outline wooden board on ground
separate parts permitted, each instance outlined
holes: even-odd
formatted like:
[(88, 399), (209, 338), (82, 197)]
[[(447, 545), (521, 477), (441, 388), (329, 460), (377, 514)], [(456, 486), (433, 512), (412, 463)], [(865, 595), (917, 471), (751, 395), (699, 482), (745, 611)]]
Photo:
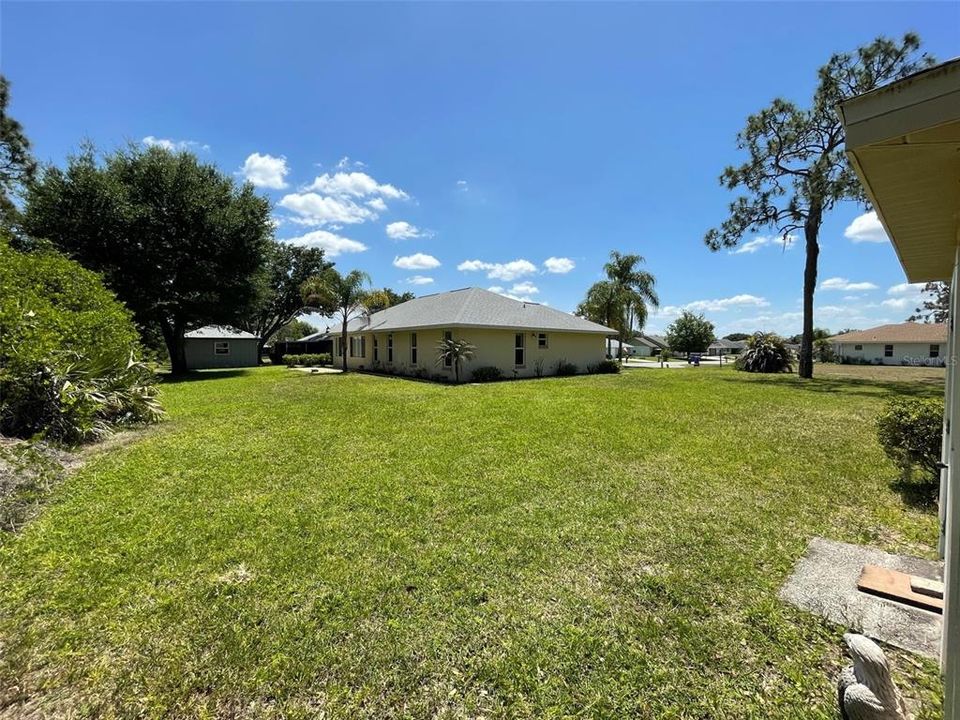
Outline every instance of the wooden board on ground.
[(942, 614), (944, 605), (943, 599), (916, 592), (911, 587), (911, 575), (874, 565), (866, 564), (863, 569), (857, 584), (858, 590), (903, 603), (926, 610)]

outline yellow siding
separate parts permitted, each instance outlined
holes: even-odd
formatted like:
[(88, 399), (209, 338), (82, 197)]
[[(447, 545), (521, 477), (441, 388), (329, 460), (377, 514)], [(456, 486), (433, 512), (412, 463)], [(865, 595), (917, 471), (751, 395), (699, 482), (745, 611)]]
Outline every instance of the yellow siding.
[[(474, 359), (463, 366), (461, 378), (469, 380), (472, 369), (488, 366), (497, 366), (506, 378), (536, 376), (537, 360), (542, 360), (542, 371), (545, 376), (555, 374), (555, 366), (559, 360), (575, 364), (580, 373), (605, 359), (605, 337), (596, 334), (561, 332), (547, 332), (548, 348), (538, 348), (538, 332), (472, 328), (452, 328), (453, 337), (466, 340), (476, 346)], [(416, 332), (418, 350), (417, 365), (412, 364), (411, 349), (411, 331), (393, 332), (393, 363), (388, 362), (388, 333), (377, 333), (379, 365), (383, 370), (392, 367), (399, 374), (413, 375), (418, 369), (429, 377), (438, 374), (452, 379), (453, 368), (446, 368), (436, 363), (437, 347), (442, 337), (443, 329), (424, 329)], [(374, 365), (374, 333), (362, 333), (367, 337), (364, 357), (347, 357), (348, 367), (355, 369), (372, 369)], [(514, 364), (515, 335), (522, 332), (524, 336), (525, 350), (525, 363), (519, 367)]]

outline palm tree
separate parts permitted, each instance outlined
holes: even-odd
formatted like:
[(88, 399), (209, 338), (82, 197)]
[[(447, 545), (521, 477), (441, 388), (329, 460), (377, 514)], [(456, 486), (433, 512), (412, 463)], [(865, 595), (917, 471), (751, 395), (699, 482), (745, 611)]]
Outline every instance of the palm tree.
[(348, 337), (347, 327), (349, 319), (363, 309), (366, 293), (363, 286), (371, 280), (364, 271), (354, 270), (342, 276), (334, 267), (307, 280), (302, 287), (302, 292), (307, 303), (326, 316), (338, 315), (342, 322), (341, 339), (342, 369), (347, 372), (347, 354), (346, 350)]
[(438, 355), (436, 362), (438, 366), (447, 362), (453, 365), (455, 372), (456, 383), (460, 383), (460, 373), (461, 363), (472, 360), (476, 347), (466, 340), (449, 338), (444, 338), (437, 346)]
[(618, 330), (620, 345), (620, 357), (622, 361), (623, 347), (627, 333), (639, 332), (645, 324), (648, 316), (648, 305), (659, 308), (659, 299), (654, 288), (656, 280), (652, 274), (637, 267), (646, 262), (642, 256), (635, 254), (622, 254), (616, 250), (610, 253), (610, 261), (604, 265), (604, 270), (612, 287), (611, 292), (617, 300), (620, 314), (614, 327)]

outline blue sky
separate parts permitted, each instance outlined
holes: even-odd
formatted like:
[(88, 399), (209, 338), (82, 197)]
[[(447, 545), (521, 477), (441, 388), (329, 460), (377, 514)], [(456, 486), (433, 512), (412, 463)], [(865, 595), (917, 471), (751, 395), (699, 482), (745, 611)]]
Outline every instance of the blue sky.
[[(746, 116), (779, 95), (805, 103), (815, 86), (816, 70), (836, 50), (851, 50), (879, 35), (919, 31), (927, 50), (942, 60), (959, 54), (960, 3), (524, 4), (4, 3), (0, 17), (0, 64), (13, 85), (11, 113), (23, 123), (41, 160), (60, 164), (87, 137), (104, 150), (132, 140), (187, 147), (225, 171), (253, 181), (274, 204), (278, 239), (325, 246), (341, 269), (363, 268), (375, 283), (421, 294), (476, 285), (572, 310), (601, 270), (610, 249), (642, 254), (656, 277), (663, 308), (650, 319), (648, 330), (663, 330), (682, 306), (704, 312), (723, 333), (767, 328), (790, 334), (799, 331), (803, 250), (757, 237), (740, 253), (711, 253), (703, 244), (704, 231), (723, 220), (731, 196), (716, 180), (725, 165), (739, 160), (734, 139)], [(904, 320), (916, 303), (916, 288), (907, 287), (892, 248), (861, 207), (836, 208), (823, 227), (816, 323), (835, 330)]]

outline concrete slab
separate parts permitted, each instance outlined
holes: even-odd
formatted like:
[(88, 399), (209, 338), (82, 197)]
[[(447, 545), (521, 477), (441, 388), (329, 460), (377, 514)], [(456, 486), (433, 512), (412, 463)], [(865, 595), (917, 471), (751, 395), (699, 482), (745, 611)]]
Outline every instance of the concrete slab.
[(817, 537), (812, 539), (805, 554), (798, 562), (793, 573), (781, 589), (780, 597), (791, 604), (824, 617), (832, 622), (894, 646), (936, 659), (939, 655), (942, 630), (942, 616), (936, 613), (908, 606), (859, 591), (857, 581), (865, 564), (871, 564), (935, 580), (942, 579), (943, 568), (942, 563), (905, 556), (894, 555), (872, 548), (832, 541)]
[(293, 370), (310, 374), (337, 374), (342, 373), (343, 370), (329, 367), (294, 367)]

